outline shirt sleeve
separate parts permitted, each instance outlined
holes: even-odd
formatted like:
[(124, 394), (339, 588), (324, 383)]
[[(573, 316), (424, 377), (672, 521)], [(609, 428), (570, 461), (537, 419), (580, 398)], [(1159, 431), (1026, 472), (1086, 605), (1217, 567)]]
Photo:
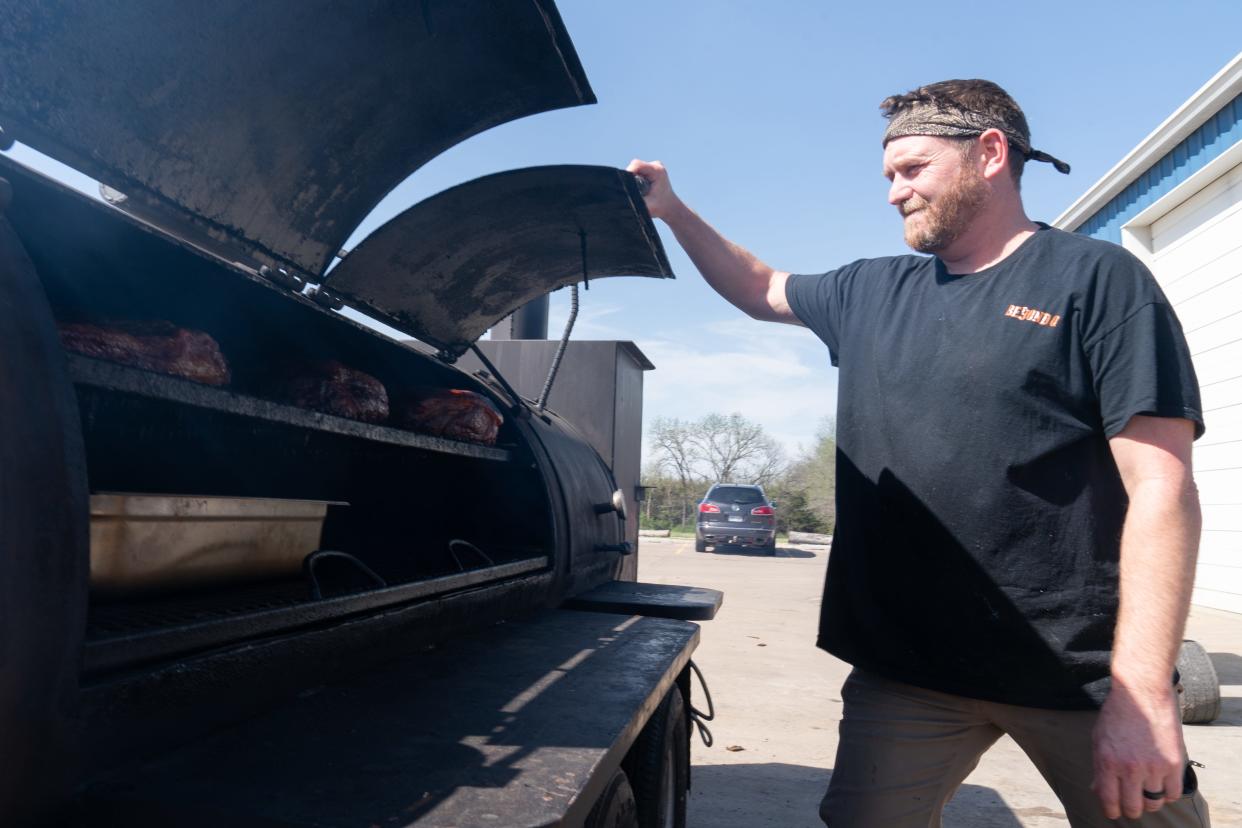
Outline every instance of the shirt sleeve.
[(840, 338), (841, 305), (839, 283), (841, 271), (836, 270), (821, 274), (791, 274), (786, 283), (786, 300), (794, 314), (827, 345), (832, 364), (837, 367)]
[(1110, 438), (1122, 431), (1134, 415), (1143, 415), (1189, 419), (1195, 423), (1196, 439), (1205, 432), (1198, 384), (1188, 346), (1176, 315), (1165, 301), (1152, 301), (1142, 305), (1088, 346), (1086, 352), (1093, 374), (1105, 435)]

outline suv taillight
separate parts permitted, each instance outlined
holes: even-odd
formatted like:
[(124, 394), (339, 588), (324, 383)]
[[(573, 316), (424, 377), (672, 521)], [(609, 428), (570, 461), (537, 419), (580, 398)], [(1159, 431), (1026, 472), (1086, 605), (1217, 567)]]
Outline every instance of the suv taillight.
[(706, 503), (701, 503), (699, 509), (700, 513), (720, 513), (720, 508), (714, 504)]
[(774, 511), (772, 507), (767, 505), (756, 507), (751, 511), (751, 515), (763, 515), (770, 516), (774, 514)]

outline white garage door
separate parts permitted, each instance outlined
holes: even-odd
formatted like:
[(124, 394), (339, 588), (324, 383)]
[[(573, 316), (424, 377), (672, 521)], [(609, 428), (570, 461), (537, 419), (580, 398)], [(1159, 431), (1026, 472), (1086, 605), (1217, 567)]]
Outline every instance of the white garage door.
[(1242, 165), (1237, 166), (1151, 225), (1153, 271), (1176, 310), (1185, 331), (1201, 386), (1207, 432), (1195, 446), (1194, 466), (1203, 506), (1204, 523), (1194, 603), (1242, 613)]

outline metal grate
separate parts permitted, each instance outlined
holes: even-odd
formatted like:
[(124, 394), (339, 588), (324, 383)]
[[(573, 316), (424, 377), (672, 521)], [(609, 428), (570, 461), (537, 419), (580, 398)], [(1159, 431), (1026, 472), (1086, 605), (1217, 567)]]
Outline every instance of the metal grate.
[(85, 670), (90, 673), (117, 669), (301, 627), (333, 622), (345, 617), (543, 571), (551, 565), (548, 557), (540, 556), (413, 582), (311, 601), (303, 581), (286, 581), (122, 603), (98, 603), (90, 607), (84, 653)]
[(103, 603), (92, 602), (88, 617), (86, 643), (159, 629), (197, 624), (227, 617), (294, 606), (308, 599), (307, 585), (301, 581), (264, 583), (207, 592), (174, 594), (127, 602)]

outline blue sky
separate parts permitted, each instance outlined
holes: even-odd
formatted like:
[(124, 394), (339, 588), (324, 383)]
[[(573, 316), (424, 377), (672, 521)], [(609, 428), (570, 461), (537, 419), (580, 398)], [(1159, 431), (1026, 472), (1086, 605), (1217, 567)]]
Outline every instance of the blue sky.
[[(1073, 174), (1063, 177), (1044, 164), (1029, 165), (1023, 189), (1031, 217), (1051, 221), (1233, 57), (1242, 45), (1242, 2), (1047, 2), (1024, 4), (939, 3), (735, 2), (728, 0), (559, 0), (558, 6), (600, 103), (534, 117), (493, 129), (443, 154), (401, 186), (373, 213), (372, 221), (385, 220), (409, 204), (463, 180), (504, 169), (547, 163), (593, 163), (623, 166), (634, 156), (665, 161), (677, 192), (720, 230), (777, 268), (816, 273), (861, 257), (905, 252), (897, 214), (885, 201), (887, 185), (880, 173), (880, 99), (924, 83), (954, 77), (984, 77), (997, 81), (1021, 103), (1031, 124), (1034, 145), (1073, 164)], [(660, 228), (678, 280), (611, 279), (594, 282), (583, 298), (575, 338), (633, 338), (658, 367), (645, 376), (645, 418), (737, 412), (760, 422), (792, 451), (811, 442), (818, 423), (835, 409), (836, 377), (821, 343), (805, 329), (750, 321), (708, 289), (666, 229)], [(564, 291), (553, 295), (552, 329), (559, 332), (568, 308)]]
[[(624, 166), (634, 156), (665, 161), (678, 193), (719, 229), (775, 267), (801, 272), (819, 272), (860, 257), (905, 252), (896, 211), (885, 202), (887, 186), (880, 173), (880, 99), (924, 83), (955, 77), (988, 77), (1004, 86), (1026, 110), (1035, 146), (1073, 164), (1073, 175), (1063, 177), (1044, 164), (1029, 165), (1022, 185), (1031, 218), (1051, 221), (1236, 54), (1242, 45), (1242, 2), (1057, 2), (1011, 4), (898, 2), (840, 3), (829, 0), (712, 0), (559, 0), (558, 6), (600, 103), (526, 118), (475, 137), (432, 161), (384, 199), (349, 244), (408, 206), (445, 188), (491, 172), (539, 164), (584, 163)], [(822, 417), (834, 413), (836, 381), (823, 346), (806, 330), (748, 320), (707, 288), (665, 228), (660, 228), (678, 280), (612, 279), (593, 282), (582, 301), (575, 339), (632, 338), (658, 367), (646, 375), (645, 418), (737, 412), (760, 422), (792, 451), (810, 442)], [(553, 294), (552, 329), (559, 333), (567, 310), (567, 292)]]

